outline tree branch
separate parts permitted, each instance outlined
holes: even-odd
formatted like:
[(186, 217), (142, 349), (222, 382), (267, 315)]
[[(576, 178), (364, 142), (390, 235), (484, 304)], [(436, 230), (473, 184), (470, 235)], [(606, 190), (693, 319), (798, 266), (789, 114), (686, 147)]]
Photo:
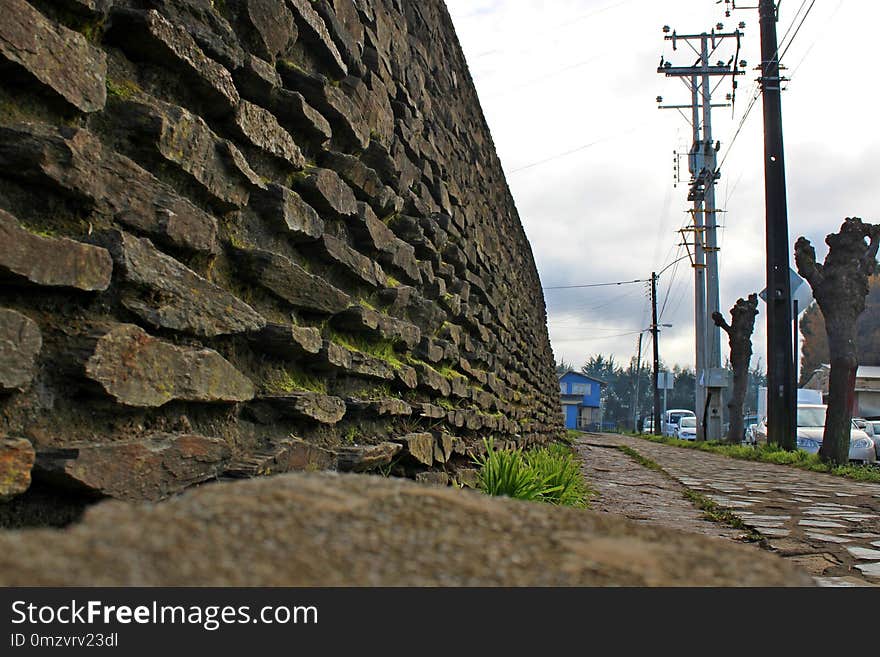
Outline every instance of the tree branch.
[(718, 312), (714, 312), (712, 315), (712, 319), (717, 326), (722, 329), (730, 336), (732, 330), (731, 326), (727, 323), (722, 314)]
[(816, 255), (815, 250), (810, 241), (804, 237), (800, 237), (797, 241), (795, 247), (795, 259), (798, 273), (809, 282), (813, 290), (822, 284), (824, 278), (822, 275), (822, 266), (816, 262)]

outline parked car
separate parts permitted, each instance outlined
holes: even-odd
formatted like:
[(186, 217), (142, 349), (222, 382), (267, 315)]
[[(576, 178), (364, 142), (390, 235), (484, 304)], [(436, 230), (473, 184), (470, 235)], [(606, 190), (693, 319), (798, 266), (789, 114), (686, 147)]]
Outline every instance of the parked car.
[(670, 409), (672, 410), (667, 410), (663, 418), (663, 435), (671, 437), (675, 437), (679, 421), (683, 417), (696, 417), (693, 411), (685, 409)]
[(754, 444), (754, 428), (758, 423), (758, 416), (755, 414), (745, 415), (743, 419), (743, 443), (748, 444)]
[(643, 420), (642, 433), (647, 434), (654, 434), (653, 425), (654, 420), (652, 416)]
[(866, 420), (864, 430), (873, 443), (875, 448), (875, 453), (878, 463), (880, 463), (880, 421), (876, 420)]
[[(827, 405), (797, 405), (797, 447), (809, 453), (818, 453), (823, 439)], [(858, 428), (857, 424), (853, 420), (850, 439), (849, 458), (850, 462), (873, 464), (877, 462), (877, 456), (874, 443), (865, 432)]]
[(692, 441), (696, 440), (697, 426), (697, 421), (696, 417), (682, 416), (677, 427), (675, 437), (681, 440), (685, 440)]

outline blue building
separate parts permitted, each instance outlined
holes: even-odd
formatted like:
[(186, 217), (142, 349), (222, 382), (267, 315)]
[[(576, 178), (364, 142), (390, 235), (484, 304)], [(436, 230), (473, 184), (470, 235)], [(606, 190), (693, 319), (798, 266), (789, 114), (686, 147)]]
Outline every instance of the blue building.
[(561, 400), (564, 420), (566, 429), (597, 430), (601, 428), (602, 418), (602, 408), (601, 401), (602, 387), (607, 384), (599, 380), (574, 371), (569, 371), (559, 376)]

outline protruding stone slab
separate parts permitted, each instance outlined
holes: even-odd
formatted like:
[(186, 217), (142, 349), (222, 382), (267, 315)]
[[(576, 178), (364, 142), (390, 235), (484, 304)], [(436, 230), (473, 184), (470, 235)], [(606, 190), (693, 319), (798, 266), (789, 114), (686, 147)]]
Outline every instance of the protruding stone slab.
[(342, 267), (354, 277), (365, 283), (374, 287), (383, 286), (386, 280), (386, 275), (379, 264), (355, 250), (339, 239), (330, 235), (324, 235), (320, 243), (325, 257)]
[(396, 455), (401, 451), (402, 447), (399, 443), (384, 442), (377, 445), (353, 446), (344, 446), (337, 449), (337, 468), (344, 472), (367, 472), (391, 463)]
[(283, 234), (294, 242), (309, 242), (317, 240), (324, 234), (324, 223), (313, 208), (306, 203), (297, 193), (285, 187), (272, 183), (264, 190), (258, 191), (252, 195), (252, 204), (264, 218), (274, 229)]
[(352, 191), (334, 171), (328, 169), (314, 168), (304, 175), (296, 177), (293, 182), (297, 190), (319, 213), (328, 215), (329, 217), (342, 219), (355, 216), (358, 210), (357, 201)]
[(340, 398), (319, 393), (302, 391), (304, 392), (289, 392), (273, 394), (265, 394), (258, 397), (255, 403), (268, 404), (282, 416), (297, 419), (303, 419), (331, 425), (338, 423), (346, 414), (346, 403)]
[(237, 22), (243, 29), (243, 40), (255, 54), (269, 61), (274, 61), (275, 57), (286, 53), (297, 39), (298, 32), (292, 13), (287, 7), (284, 0), (233, 0), (225, 2), (227, 7), (234, 10)]
[(305, 162), (303, 154), (288, 132), (281, 127), (273, 114), (259, 106), (242, 99), (236, 108), (234, 116), (234, 125), (241, 136), (252, 144), (265, 152), (297, 169), (301, 169)]
[(425, 465), (432, 466), (434, 458), (434, 439), (431, 433), (411, 433), (394, 440), (404, 445), (405, 452), (417, 461)]
[(94, 349), (85, 366), (85, 376), (101, 386), (105, 392), (121, 404), (137, 407), (159, 407), (172, 400), (207, 402), (238, 402), (250, 400), (254, 395), (254, 384), (214, 350), (177, 346), (153, 337), (135, 325), (120, 324), (95, 332)]
[(237, 108), (240, 98), (229, 71), (218, 63), (208, 58), (185, 29), (171, 23), (155, 10), (143, 11), (124, 9), (116, 9), (111, 13), (112, 23), (107, 37), (114, 43), (119, 45), (128, 55), (163, 65), (177, 72), (184, 78), (198, 85), (205, 98), (205, 106), (215, 115), (229, 115)]
[(0, 209), (0, 272), (8, 272), (21, 277), (36, 285), (73, 288), (86, 291), (102, 291), (108, 289), (111, 279), (113, 264), (110, 255), (105, 249), (66, 238), (45, 237), (34, 234), (22, 227), (13, 215)]
[(0, 6), (0, 57), (22, 68), (53, 92), (77, 109), (83, 112), (93, 112), (103, 109), (106, 101), (106, 55), (100, 50), (90, 45), (83, 35), (50, 21), (24, 0), (1, 0)]
[(244, 274), (282, 299), (295, 306), (323, 313), (334, 314), (350, 306), (350, 296), (320, 278), (311, 274), (299, 265), (280, 255), (269, 251), (242, 249), (235, 249), (236, 262), (241, 265)]
[(311, 43), (326, 65), (330, 67), (331, 74), (335, 77), (345, 77), (348, 73), (348, 69), (331, 37), (323, 20), (307, 0), (288, 0), (288, 4), (292, 8), (301, 32)]
[(27, 316), (10, 309), (0, 308), (0, 392), (9, 392), (15, 390), (24, 390), (33, 380), (36, 359), (42, 347), (42, 337), (38, 325)]
[[(120, 270), (122, 278), (129, 286), (122, 294), (123, 305), (152, 325), (205, 337), (243, 333), (258, 330), (265, 326), (265, 319), (249, 306), (225, 290), (209, 282), (173, 258), (157, 250), (149, 240), (117, 231), (107, 235), (106, 241)], [(147, 295), (139, 294), (140, 290), (148, 291)]]
[(336, 455), (332, 452), (297, 438), (292, 438), (279, 441), (268, 448), (251, 454), (244, 455), (230, 464), (224, 473), (226, 477), (249, 478), (274, 475), (295, 471), (317, 471), (334, 469), (336, 465)]
[(449, 476), (444, 472), (436, 472), (429, 471), (425, 472), (416, 473), (415, 480), (419, 483), (425, 485), (437, 487), (446, 487), (449, 483)]
[(302, 357), (315, 356), (321, 352), (323, 340), (319, 329), (314, 327), (304, 327), (287, 324), (268, 323), (262, 330), (251, 335), (251, 340), (255, 348), (261, 351), (283, 359), (297, 359)]
[(138, 501), (159, 501), (198, 483), (215, 478), (223, 471), (231, 455), (231, 450), (223, 440), (192, 434), (179, 435), (158, 433), (139, 440), (99, 444), (86, 444), (64, 449), (42, 451), (37, 455), (36, 476), (52, 483), (119, 499)]
[(412, 414), (412, 407), (401, 399), (394, 398), (390, 398), (375, 400), (365, 400), (354, 398), (348, 398), (346, 402), (349, 412), (359, 413), (377, 417), (392, 416), (408, 416)]
[(216, 219), (182, 198), (169, 186), (162, 182), (127, 158), (112, 151), (105, 150), (100, 141), (88, 131), (63, 127), (59, 128), (35, 124), (25, 124), (10, 128), (0, 127), (0, 171), (14, 177), (41, 183), (49, 182), (74, 198), (92, 203), (124, 225), (147, 233), (166, 244), (183, 249), (215, 253), (219, 251)]
[(264, 186), (258, 175), (252, 170), (242, 154), (231, 142), (222, 138), (211, 130), (202, 118), (181, 107), (152, 99), (126, 102), (120, 110), (134, 140), (147, 141), (149, 147), (190, 175), (219, 203), (232, 208), (247, 205), (251, 188)]
[(31, 481), (31, 472), (35, 457), (34, 449), (28, 440), (21, 438), (0, 438), (0, 504), (24, 492), (29, 488)]

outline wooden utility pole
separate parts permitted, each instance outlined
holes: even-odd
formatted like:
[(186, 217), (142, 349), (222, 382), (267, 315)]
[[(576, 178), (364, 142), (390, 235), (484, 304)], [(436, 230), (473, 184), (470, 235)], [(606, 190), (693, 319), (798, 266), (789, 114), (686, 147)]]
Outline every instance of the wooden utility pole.
[(767, 273), (768, 407), (768, 439), (786, 449), (794, 450), (796, 445), (796, 387), (793, 357), (793, 343), (789, 243), (781, 104), (781, 79), (776, 25), (778, 19), (776, 2), (772, 0), (760, 0), (759, 9), (761, 36), (762, 71), (761, 82), (763, 95)]
[(652, 323), (651, 327), (653, 342), (653, 371), (652, 375), (653, 385), (653, 414), (654, 432), (656, 433), (660, 424), (660, 398), (658, 386), (659, 380), (659, 331), (657, 305), (657, 283), (658, 275), (652, 272), (651, 281)]

